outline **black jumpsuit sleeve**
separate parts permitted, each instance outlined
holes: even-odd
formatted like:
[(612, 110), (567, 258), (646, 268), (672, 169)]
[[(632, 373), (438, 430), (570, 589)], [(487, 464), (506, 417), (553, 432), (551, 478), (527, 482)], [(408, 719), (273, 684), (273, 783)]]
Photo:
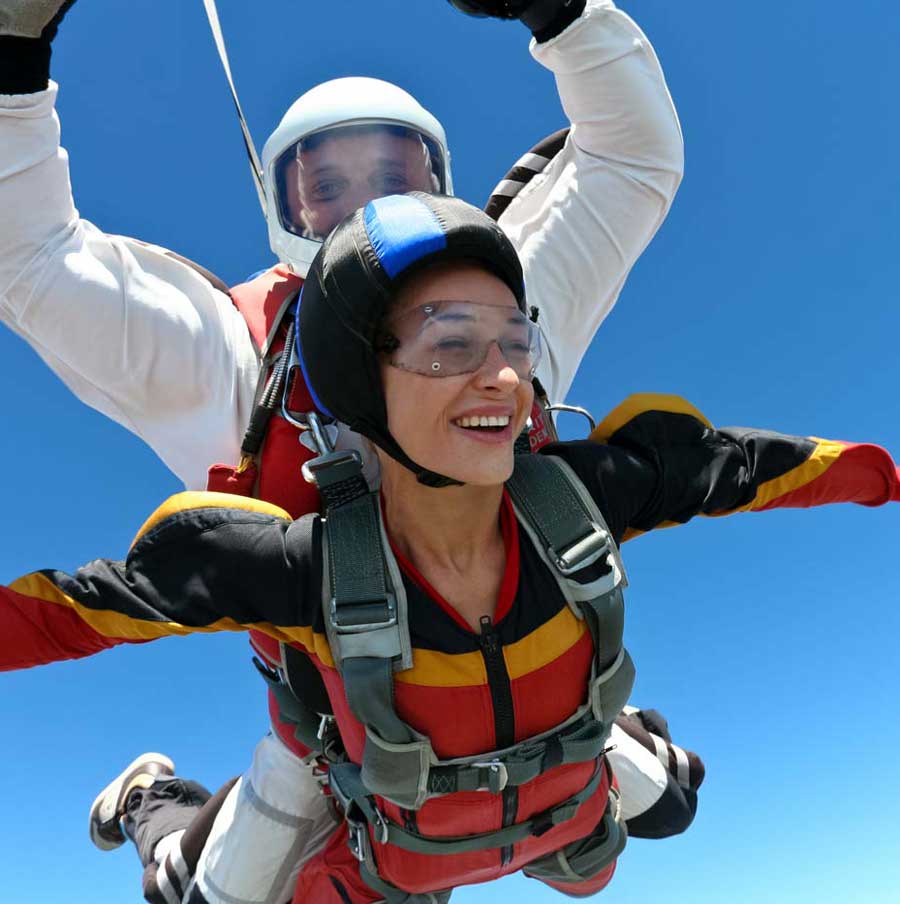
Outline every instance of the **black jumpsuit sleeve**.
[(97, 559), (71, 575), (51, 569), (33, 573), (0, 590), (0, 670), (25, 667), (62, 659), (82, 657), (122, 642), (144, 642), (166, 636), (256, 628), (280, 640), (303, 642), (310, 633), (310, 624), (319, 611), (320, 594), (314, 590), (321, 577), (317, 516), (309, 516), (294, 523), (284, 511), (266, 503), (226, 494), (182, 493), (167, 501), (141, 529), (124, 562)]
[(874, 445), (820, 439), (745, 428), (715, 429), (701, 413), (679, 397), (642, 395), (629, 398), (605, 419), (587, 441), (555, 444), (541, 451), (566, 459), (595, 498), (617, 541), (657, 527), (684, 523), (697, 515), (717, 515), (785, 507), (806, 507), (838, 502), (878, 505), (900, 498), (900, 482), (895, 464), (886, 450)]

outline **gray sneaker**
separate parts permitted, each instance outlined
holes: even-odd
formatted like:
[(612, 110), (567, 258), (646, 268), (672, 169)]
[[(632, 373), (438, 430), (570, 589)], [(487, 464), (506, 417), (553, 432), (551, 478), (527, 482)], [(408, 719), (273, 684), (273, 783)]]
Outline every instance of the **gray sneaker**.
[(158, 777), (174, 775), (174, 762), (164, 755), (150, 752), (143, 754), (130, 763), (114, 780), (101, 791), (91, 806), (89, 821), (89, 831), (91, 840), (95, 846), (102, 850), (112, 850), (122, 845), (126, 839), (119, 823), (125, 812), (125, 805), (129, 792), (136, 788), (148, 788)]

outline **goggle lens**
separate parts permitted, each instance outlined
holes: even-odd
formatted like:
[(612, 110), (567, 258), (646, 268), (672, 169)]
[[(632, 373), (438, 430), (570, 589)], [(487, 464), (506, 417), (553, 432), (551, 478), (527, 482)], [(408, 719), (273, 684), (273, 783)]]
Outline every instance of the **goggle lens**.
[(415, 308), (389, 320), (382, 346), (392, 366), (429, 376), (446, 377), (475, 372), (482, 366), (495, 344), (503, 358), (522, 380), (531, 380), (541, 356), (540, 334), (536, 324), (516, 308), (504, 305), (488, 305), (465, 301), (435, 301)]

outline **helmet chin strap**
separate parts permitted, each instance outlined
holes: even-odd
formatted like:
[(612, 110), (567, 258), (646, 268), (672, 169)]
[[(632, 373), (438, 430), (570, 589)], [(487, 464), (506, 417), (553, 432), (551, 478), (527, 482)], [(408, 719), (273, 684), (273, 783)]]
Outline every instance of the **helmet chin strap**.
[(232, 75), (223, 34), (220, 23), (215, 0), (202, 0), (222, 66), (225, 73), (241, 128), (246, 151), (248, 156), (251, 173), (264, 217), (267, 213), (262, 166), (248, 126), (243, 113)]
[(372, 429), (370, 424), (358, 424), (351, 426), (355, 431), (366, 437), (396, 461), (413, 473), (420, 484), (433, 488), (441, 488), (451, 486), (464, 486), (463, 482), (457, 480), (427, 469), (421, 466), (409, 457), (387, 429), (382, 430)]

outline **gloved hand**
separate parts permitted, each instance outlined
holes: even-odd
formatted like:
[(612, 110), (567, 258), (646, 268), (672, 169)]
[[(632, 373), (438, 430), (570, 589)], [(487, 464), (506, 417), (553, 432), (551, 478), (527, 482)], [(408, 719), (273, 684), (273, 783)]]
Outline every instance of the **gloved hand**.
[(48, 83), (51, 45), (63, 16), (76, 0), (0, 0), (0, 94), (24, 94), (46, 89)]
[(587, 0), (447, 0), (455, 7), (466, 14), (477, 17), (489, 17), (505, 19), (519, 19), (531, 30), (538, 41), (543, 42), (559, 34), (583, 13)]
[(25, 38), (39, 38), (49, 43), (55, 36), (58, 25), (67, 10), (76, 0), (0, 0), (0, 36), (13, 36)]

